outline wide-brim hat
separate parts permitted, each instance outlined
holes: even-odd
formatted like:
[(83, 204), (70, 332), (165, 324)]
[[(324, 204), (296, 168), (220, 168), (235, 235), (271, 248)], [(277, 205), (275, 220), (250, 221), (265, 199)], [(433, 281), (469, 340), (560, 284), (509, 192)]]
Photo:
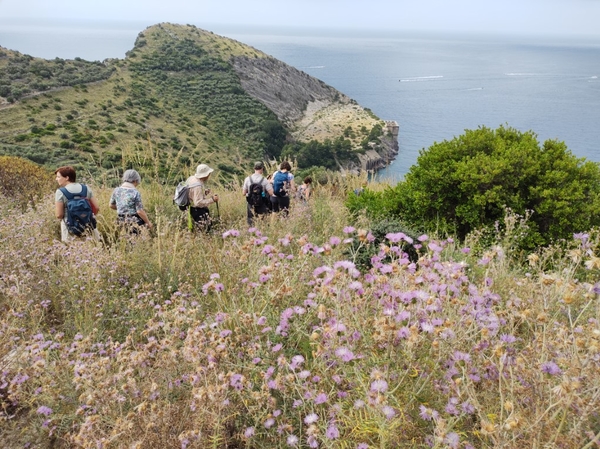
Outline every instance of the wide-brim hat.
[(204, 178), (214, 171), (215, 170), (211, 168), (207, 165), (205, 164), (201, 164), (197, 166), (197, 167), (195, 175), (196, 178)]

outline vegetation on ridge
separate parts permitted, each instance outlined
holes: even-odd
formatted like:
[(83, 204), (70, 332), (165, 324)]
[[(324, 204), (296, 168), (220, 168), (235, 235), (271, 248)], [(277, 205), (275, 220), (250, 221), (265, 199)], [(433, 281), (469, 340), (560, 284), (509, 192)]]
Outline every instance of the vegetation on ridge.
[[(344, 129), (353, 121), (349, 118), (343, 129), (339, 124), (331, 127), (332, 138), (353, 150), (337, 152), (338, 144), (328, 140), (309, 142), (295, 141), (292, 127), (256, 98), (256, 87), (251, 95), (245, 90), (233, 64), (234, 59), (275, 61), (253, 48), (189, 25), (183, 26), (164, 23), (153, 26), (140, 33), (133, 48), (124, 60), (112, 59), (99, 62), (56, 60), (47, 61), (8, 50), (0, 51), (0, 101), (0, 127), (0, 154), (21, 156), (49, 167), (68, 164), (85, 169), (95, 175), (107, 172), (116, 178), (116, 172), (124, 167), (127, 153), (149, 146), (154, 148), (162, 174), (203, 162), (219, 168), (225, 181), (245, 175), (243, 164), (258, 159), (277, 159), (286, 144), (291, 143), (286, 154), (292, 158), (296, 149), (303, 169), (312, 165), (312, 159), (302, 156), (310, 152), (304, 146), (323, 148), (322, 166), (333, 168), (357, 158), (353, 151), (361, 151), (361, 144), (372, 131), (371, 127), (344, 134)], [(278, 87), (295, 84), (291, 78), (277, 80)], [(270, 80), (259, 80), (262, 91), (271, 89)], [(346, 112), (351, 116), (363, 109), (355, 105)], [(301, 79), (312, 82), (309, 76), (303, 73)], [(323, 82), (314, 82), (321, 89), (325, 89)], [(285, 76), (295, 73), (290, 67)], [(377, 119), (369, 118), (372, 124), (378, 124)], [(315, 121), (327, 121), (324, 116)]]

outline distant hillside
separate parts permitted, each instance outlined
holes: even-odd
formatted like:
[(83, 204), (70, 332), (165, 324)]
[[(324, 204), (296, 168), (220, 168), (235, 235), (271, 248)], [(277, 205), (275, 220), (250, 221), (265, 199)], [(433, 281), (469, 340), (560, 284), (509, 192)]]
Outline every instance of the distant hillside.
[(246, 174), (250, 160), (267, 158), (296, 157), (300, 166), (321, 165), (332, 168), (368, 166), (381, 155), (388, 159), (397, 148), (397, 141), (380, 119), (334, 88), (247, 45), (194, 27), (163, 23), (150, 27), (139, 34), (133, 49), (122, 59), (110, 59), (101, 63), (81, 60), (45, 60), (0, 48), (0, 154), (20, 155), (47, 166), (73, 164), (96, 174), (131, 165), (158, 171), (163, 176), (179, 171), (178, 167), (204, 162), (219, 168), (219, 175), (225, 180)]

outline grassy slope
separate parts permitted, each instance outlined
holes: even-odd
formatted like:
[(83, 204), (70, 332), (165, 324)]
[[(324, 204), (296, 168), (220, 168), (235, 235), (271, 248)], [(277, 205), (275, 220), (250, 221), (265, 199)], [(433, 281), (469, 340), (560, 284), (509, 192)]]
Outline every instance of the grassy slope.
[(149, 447), (284, 447), (297, 436), (301, 447), (308, 447), (311, 435), (325, 447), (430, 447), (428, 441), (437, 441), (437, 447), (592, 447), (591, 438), (600, 432), (596, 403), (600, 397), (598, 360), (600, 308), (593, 284), (599, 275), (592, 253), (598, 249), (598, 235), (592, 235), (585, 248), (574, 246), (570, 254), (557, 251), (532, 255), (524, 267), (511, 251), (510, 236), (499, 236), (498, 245), (485, 253), (463, 250), (450, 239), (425, 242), (417, 270), (389, 244), (381, 248), (390, 258), (368, 274), (353, 273), (346, 237), (357, 245), (368, 246), (368, 233), (345, 228), (369, 229), (366, 220), (353, 221), (343, 206), (344, 193), (356, 185), (349, 184), (336, 191), (319, 187), (308, 209), (294, 203), (289, 219), (271, 219), (250, 231), (244, 226), (245, 206), (239, 190), (221, 191), (221, 229), (213, 234), (192, 236), (180, 230), (177, 210), (169, 203), (169, 192), (155, 179), (145, 178), (140, 190), (158, 232), (131, 245), (125, 238), (115, 239), (114, 212), (105, 208), (112, 190), (92, 184), (102, 204), (100, 227), (109, 245), (77, 242), (66, 248), (56, 241), (58, 225), (52, 215), (51, 194), (38, 210), (18, 215), (7, 199), (0, 202), (0, 432), (6, 447)]
[[(266, 54), (239, 42), (190, 26), (158, 24), (143, 31), (125, 60), (108, 60), (102, 70), (114, 70), (108, 79), (73, 87), (62, 85), (52, 78), (52, 87), (44, 92), (34, 92), (14, 104), (4, 103), (0, 108), (0, 153), (23, 156), (49, 167), (65, 164), (71, 164), (97, 175), (113, 168), (135, 165), (143, 170), (154, 170), (150, 163), (139, 155), (149, 149), (158, 155), (161, 175), (203, 162), (218, 166), (223, 180), (231, 180), (246, 173), (245, 163), (262, 156), (265, 123), (278, 122), (272, 113), (242, 90), (238, 80), (227, 61), (235, 55), (262, 59)], [(344, 128), (339, 121), (348, 121), (350, 125), (376, 123), (375, 119), (362, 113), (355, 104), (346, 113), (328, 121), (323, 113), (312, 128), (328, 130), (327, 137), (341, 134)], [(10, 58), (21, 58), (29, 87), (43, 81), (32, 67), (45, 64), (43, 60), (23, 56), (11, 51), (4, 51), (5, 56), (0, 59), (0, 69), (7, 69)], [(323, 137), (323, 133), (295, 131), (299, 138)], [(77, 60), (82, 73), (89, 73), (95, 64)], [(48, 67), (55, 63), (46, 61)]]

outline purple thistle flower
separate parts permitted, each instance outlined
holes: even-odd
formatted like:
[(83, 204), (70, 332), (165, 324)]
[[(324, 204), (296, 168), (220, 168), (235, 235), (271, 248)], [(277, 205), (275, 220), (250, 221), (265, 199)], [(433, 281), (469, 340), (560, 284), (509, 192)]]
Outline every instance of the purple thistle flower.
[(444, 439), (444, 442), (452, 449), (456, 449), (459, 447), (460, 439), (458, 434), (454, 432), (449, 432)]
[(346, 234), (349, 234), (354, 232), (355, 230), (355, 228), (351, 226), (347, 226), (343, 228), (343, 232)]
[(319, 418), (317, 414), (315, 413), (311, 413), (304, 418), (304, 423), (308, 425), (309, 425), (313, 424), (318, 421)]
[(247, 438), (251, 438), (255, 433), (255, 428), (253, 427), (247, 427), (244, 432), (244, 436)]
[(264, 427), (267, 429), (271, 428), (275, 423), (275, 420), (272, 418), (268, 418), (264, 423)]
[(395, 417), (396, 416), (396, 412), (392, 406), (387, 405), (382, 407), (382, 411), (384, 415), (387, 419), (391, 419)]
[(307, 442), (310, 448), (317, 448), (319, 444), (318, 441), (315, 436), (312, 435), (307, 438)]
[(384, 393), (388, 388), (388, 383), (383, 379), (377, 379), (371, 383), (370, 390), (374, 392), (380, 393)]
[(336, 349), (335, 354), (340, 359), (345, 362), (348, 362), (354, 359), (355, 357), (352, 351), (345, 347), (341, 347)]
[(419, 414), (421, 418), (427, 421), (435, 420), (439, 417), (439, 413), (436, 411), (430, 408), (428, 408), (421, 404), (420, 408), (420, 412)]
[(464, 413), (469, 414), (473, 414), (475, 411), (475, 407), (471, 404), (470, 403), (465, 401), (461, 404), (461, 408)]
[(221, 237), (226, 238), (230, 236), (232, 237), (236, 237), (240, 235), (240, 232), (234, 228), (223, 233)]
[(315, 405), (319, 405), (327, 402), (328, 398), (326, 394), (324, 393), (319, 393), (314, 400)]
[(427, 241), (429, 239), (428, 235), (424, 234), (420, 236), (417, 239), (418, 241), (423, 242)]
[(271, 348), (272, 352), (277, 352), (281, 350), (282, 346), (282, 345), (283, 344), (280, 343), (276, 344), (272, 349)]
[(259, 282), (264, 283), (271, 279), (271, 275), (269, 274), (263, 274), (259, 276)]
[(340, 434), (338, 428), (333, 424), (331, 424), (326, 431), (326, 433), (325, 434), (328, 439), (335, 439), (339, 438)]
[(562, 371), (556, 363), (552, 361), (548, 361), (550, 362), (546, 362), (542, 363), (541, 368), (542, 372), (555, 376), (555, 375), (559, 375), (563, 372)]
[(333, 236), (329, 239), (330, 244), (333, 246), (339, 245), (341, 243), (341, 239), (339, 237)]
[(287, 436), (286, 444), (291, 447), (296, 447), (299, 441), (299, 438), (295, 435), (291, 434)]
[(48, 416), (53, 413), (53, 410), (50, 408), (46, 406), (41, 406), (35, 411), (39, 414), (41, 414), (45, 416)]
[(359, 443), (356, 447), (356, 449), (368, 449), (368, 444), (366, 443)]

